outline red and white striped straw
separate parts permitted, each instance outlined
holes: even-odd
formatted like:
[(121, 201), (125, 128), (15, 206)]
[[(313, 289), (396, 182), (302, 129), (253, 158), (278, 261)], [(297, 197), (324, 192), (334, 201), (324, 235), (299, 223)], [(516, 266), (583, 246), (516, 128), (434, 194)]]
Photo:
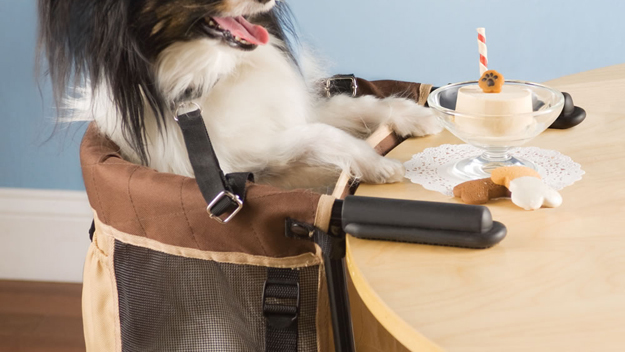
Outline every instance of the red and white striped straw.
[(485, 28), (477, 28), (478, 36), (478, 43), (480, 58), (480, 76), (484, 74), (488, 69), (488, 65), (487, 48), (486, 43)]

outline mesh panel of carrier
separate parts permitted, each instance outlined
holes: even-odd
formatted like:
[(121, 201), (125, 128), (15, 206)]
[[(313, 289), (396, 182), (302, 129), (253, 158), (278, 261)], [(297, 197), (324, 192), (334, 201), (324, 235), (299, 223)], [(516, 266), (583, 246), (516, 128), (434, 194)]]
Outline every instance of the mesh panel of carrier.
[[(191, 351), (264, 351), (266, 327), (262, 309), (262, 293), (267, 274), (267, 267), (224, 263), (176, 256), (116, 241), (114, 258), (115, 274), (118, 288), (122, 346), (123, 352), (168, 351), (174, 352)], [(298, 352), (317, 351), (316, 312), (319, 266), (313, 266), (299, 269), (301, 299), (298, 326)]]

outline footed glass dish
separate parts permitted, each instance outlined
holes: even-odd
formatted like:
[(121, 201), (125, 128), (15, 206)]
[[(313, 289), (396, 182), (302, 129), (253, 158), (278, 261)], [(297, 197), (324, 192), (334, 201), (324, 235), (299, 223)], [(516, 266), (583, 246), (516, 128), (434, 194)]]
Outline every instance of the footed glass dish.
[[(461, 88), (466, 87), (463, 91), (463, 99), (468, 95), (464, 93), (477, 85), (478, 81), (470, 81), (452, 84), (440, 88), (431, 93), (428, 99), (428, 103), (444, 127), (461, 140), (484, 151), (481, 155), (462, 160), (455, 164), (450, 170), (458, 178), (468, 180), (490, 177), (490, 172), (494, 169), (505, 166), (525, 166), (536, 169), (531, 161), (514, 158), (508, 153), (511, 149), (525, 144), (547, 129), (559, 117), (564, 105), (564, 97), (562, 93), (551, 88), (535, 83), (519, 81), (505, 81), (504, 89), (523, 93), (527, 109), (517, 113), (514, 108), (510, 109), (506, 107), (491, 110), (503, 111), (499, 113), (481, 113), (489, 110), (479, 105), (483, 103), (477, 99), (477, 103), (471, 102), (471, 108), (480, 113), (462, 113), (457, 111), (458, 93)], [(466, 99), (462, 103), (464, 112), (466, 105)]]

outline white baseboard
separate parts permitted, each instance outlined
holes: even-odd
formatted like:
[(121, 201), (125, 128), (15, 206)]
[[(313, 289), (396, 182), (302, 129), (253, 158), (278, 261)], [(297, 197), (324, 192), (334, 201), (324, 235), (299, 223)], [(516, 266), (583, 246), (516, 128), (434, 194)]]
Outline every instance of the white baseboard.
[(93, 215), (85, 192), (19, 189), (11, 188), (0, 188), (0, 279), (70, 282), (82, 282), (82, 273), (85, 256), (89, 245), (88, 232)]

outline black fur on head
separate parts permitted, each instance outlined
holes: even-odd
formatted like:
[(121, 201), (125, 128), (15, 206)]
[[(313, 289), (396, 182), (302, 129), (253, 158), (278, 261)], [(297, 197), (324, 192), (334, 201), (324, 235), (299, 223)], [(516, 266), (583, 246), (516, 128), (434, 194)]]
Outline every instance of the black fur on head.
[[(121, 120), (124, 136), (145, 165), (148, 161), (144, 115), (145, 106), (154, 111), (159, 129), (164, 128), (163, 119), (169, 118), (173, 102), (165, 100), (163, 93), (159, 91), (154, 70), (154, 63), (160, 52), (175, 42), (197, 39), (207, 35), (200, 27), (209, 16), (219, 16), (226, 6), (226, 0), (39, 0), (39, 55), (47, 58), (47, 70), (52, 81), (55, 100), (58, 108), (72, 88), (89, 84), (93, 93), (104, 83), (108, 88)], [(269, 12), (253, 16), (250, 20), (265, 27), (271, 34), (285, 42), (287, 54), (293, 59), (289, 37), (295, 38), (289, 9), (282, 0)]]

